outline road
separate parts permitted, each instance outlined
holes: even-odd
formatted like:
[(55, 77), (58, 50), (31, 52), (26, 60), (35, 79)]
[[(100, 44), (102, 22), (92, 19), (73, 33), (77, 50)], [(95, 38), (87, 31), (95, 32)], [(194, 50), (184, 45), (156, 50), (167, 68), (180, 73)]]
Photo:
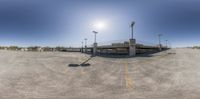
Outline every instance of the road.
[[(90, 56), (82, 53), (64, 52), (28, 52), (8, 51), (0, 50), (0, 99), (200, 99), (200, 51), (196, 49), (188, 49), (172, 49), (150, 55), (142, 55), (131, 58), (116, 58), (94, 57), (89, 60)], [(80, 64), (88, 59), (89, 66), (69, 66), (69, 64)]]

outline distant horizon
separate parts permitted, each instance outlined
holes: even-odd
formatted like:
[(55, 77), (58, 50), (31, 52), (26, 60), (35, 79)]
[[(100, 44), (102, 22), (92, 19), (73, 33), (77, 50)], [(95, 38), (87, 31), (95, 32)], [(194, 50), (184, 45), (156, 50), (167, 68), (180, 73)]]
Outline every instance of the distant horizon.
[[(59, 45), (52, 46), (50, 45), (28, 45), (24, 46), (18, 45), (0, 45), (0, 47), (8, 47), (12, 46), (23, 47), (66, 47), (79, 48), (83, 46), (73, 46)], [(198, 45), (184, 46), (169, 46), (167, 47), (174, 48), (183, 48), (192, 47), (196, 47), (196, 46), (200, 47), (200, 44)], [(115, 41), (115, 43), (116, 43), (116, 42)], [(163, 44), (163, 46), (164, 46), (164, 45)]]

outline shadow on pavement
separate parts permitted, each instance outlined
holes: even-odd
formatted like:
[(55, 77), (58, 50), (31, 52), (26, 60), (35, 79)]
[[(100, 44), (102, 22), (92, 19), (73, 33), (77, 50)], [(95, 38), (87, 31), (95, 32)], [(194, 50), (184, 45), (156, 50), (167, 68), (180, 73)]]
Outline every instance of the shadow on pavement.
[(80, 66), (85, 67), (90, 66), (90, 64), (88, 63), (83, 63), (85, 64), (80, 64)]
[(77, 67), (81, 65), (77, 64), (70, 64), (67, 66), (72, 67)]
[(77, 66), (87, 67), (91, 65), (88, 63), (87, 62), (93, 58), (92, 56), (80, 64), (70, 64), (67, 66), (72, 67), (79, 67)]

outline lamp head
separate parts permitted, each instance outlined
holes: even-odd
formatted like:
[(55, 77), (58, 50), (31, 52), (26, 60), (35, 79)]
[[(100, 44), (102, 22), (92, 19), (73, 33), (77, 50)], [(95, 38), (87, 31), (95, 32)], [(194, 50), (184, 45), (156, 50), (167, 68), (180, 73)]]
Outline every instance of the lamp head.
[(97, 34), (99, 32), (93, 31), (91, 31), (95, 34)]

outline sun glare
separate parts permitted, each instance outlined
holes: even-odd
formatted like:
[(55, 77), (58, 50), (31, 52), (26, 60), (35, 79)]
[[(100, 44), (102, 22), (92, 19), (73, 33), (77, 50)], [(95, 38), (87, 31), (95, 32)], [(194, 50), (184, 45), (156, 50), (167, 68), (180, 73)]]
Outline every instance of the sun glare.
[(106, 28), (106, 23), (103, 21), (98, 21), (96, 22), (95, 22), (94, 26), (97, 30), (98, 29), (102, 30)]

